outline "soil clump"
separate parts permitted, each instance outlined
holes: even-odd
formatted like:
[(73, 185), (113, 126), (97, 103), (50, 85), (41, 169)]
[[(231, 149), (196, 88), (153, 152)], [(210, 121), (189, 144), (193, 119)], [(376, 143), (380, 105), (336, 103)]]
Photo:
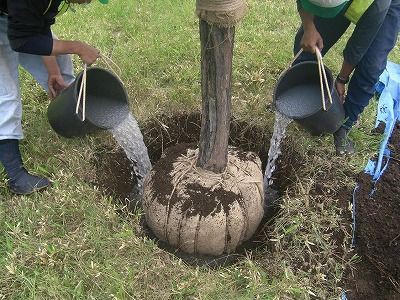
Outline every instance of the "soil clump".
[(371, 176), (363, 172), (357, 175), (358, 184), (354, 193), (355, 231), (354, 248), (360, 260), (355, 266), (355, 270), (348, 270), (345, 280), (346, 295), (349, 300), (373, 299), (400, 299), (400, 192), (400, 138), (400, 123), (397, 123), (387, 146), (391, 151), (391, 156), (386, 170), (377, 182), (373, 182)]

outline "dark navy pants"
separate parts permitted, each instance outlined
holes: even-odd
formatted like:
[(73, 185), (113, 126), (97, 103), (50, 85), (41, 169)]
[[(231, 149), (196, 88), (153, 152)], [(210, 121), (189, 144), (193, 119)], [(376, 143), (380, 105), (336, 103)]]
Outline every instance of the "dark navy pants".
[[(378, 32), (367, 51), (359, 63), (358, 63), (350, 80), (344, 105), (346, 117), (345, 127), (350, 128), (356, 121), (375, 93), (375, 85), (378, 81), (380, 76), (386, 67), (388, 54), (394, 47), (396, 43), (400, 24), (400, 8), (399, 1), (394, 1), (391, 3), (397, 3), (391, 5), (385, 18)], [(324, 47), (321, 55), (325, 55), (344, 33), (351, 23), (342, 15), (332, 19), (328, 19), (315, 17), (314, 21), (317, 29), (324, 41)], [(303, 29), (300, 28), (295, 38), (294, 47), (294, 55), (300, 50), (300, 41), (303, 35)], [(303, 61), (316, 60), (315, 54), (303, 52), (295, 63)]]

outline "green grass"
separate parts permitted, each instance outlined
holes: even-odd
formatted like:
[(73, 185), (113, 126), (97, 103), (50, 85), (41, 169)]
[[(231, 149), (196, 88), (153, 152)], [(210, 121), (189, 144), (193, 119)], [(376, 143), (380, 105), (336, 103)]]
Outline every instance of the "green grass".
[[(47, 98), (28, 74), (21, 72), (24, 113), (23, 125), (26, 137), (21, 147), (26, 166), (31, 170), (50, 177), (55, 186), (45, 192), (24, 197), (13, 196), (7, 191), (4, 171), (0, 176), (0, 299), (309, 299), (315, 296), (325, 299), (336, 299), (340, 293), (340, 278), (348, 260), (331, 256), (333, 247), (330, 233), (326, 229), (348, 233), (350, 228), (342, 228), (346, 223), (340, 219), (334, 196), (310, 197), (317, 179), (328, 173), (336, 174), (337, 181), (324, 183), (334, 191), (339, 188), (335, 184), (352, 186), (354, 180), (349, 175), (360, 171), (377, 149), (379, 138), (368, 133), (373, 128), (376, 102), (368, 107), (362, 117), (359, 125), (352, 133), (359, 148), (358, 154), (352, 158), (338, 158), (334, 156), (331, 137), (312, 138), (293, 123), (289, 128), (290, 141), (307, 165), (283, 200), (283, 209), (271, 231), (272, 245), (248, 254), (248, 258), (231, 267), (212, 270), (187, 266), (180, 260), (157, 247), (151, 240), (140, 237), (139, 212), (123, 217), (117, 214), (113, 199), (102, 194), (93, 183), (95, 175), (91, 162), (96, 146), (111, 139), (105, 135), (74, 139), (59, 138), (51, 129), (46, 118)], [(199, 111), (201, 102), (200, 88), (198, 19), (194, 16), (194, 1), (163, 0), (147, 1), (111, 0), (109, 5), (103, 6), (96, 2), (60, 17), (53, 29), (59, 38), (83, 40), (97, 47), (123, 70), (120, 75), (129, 93), (131, 110), (140, 123), (159, 115), (185, 111)], [(292, 40), (299, 22), (294, 3), (249, 0), (249, 14), (236, 28), (233, 80), (233, 112), (236, 117), (272, 130), (274, 116), (266, 107), (272, 102), (272, 90), (280, 74), (291, 61)], [(344, 38), (329, 54), (324, 63), (336, 73), (340, 67), (342, 50), (345, 43)], [(397, 45), (391, 56), (392, 60), (400, 57), (400, 50)], [(74, 57), (77, 73), (82, 69), (81, 63)], [(309, 272), (299, 269), (300, 265), (309, 267)]]

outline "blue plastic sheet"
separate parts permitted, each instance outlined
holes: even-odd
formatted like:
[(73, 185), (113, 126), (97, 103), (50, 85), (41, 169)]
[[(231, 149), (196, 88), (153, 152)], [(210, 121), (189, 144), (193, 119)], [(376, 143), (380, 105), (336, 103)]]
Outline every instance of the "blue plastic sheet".
[(384, 136), (380, 146), (378, 158), (376, 161), (369, 161), (365, 169), (365, 172), (371, 175), (374, 181), (378, 180), (385, 170), (390, 160), (390, 151), (388, 147), (388, 142), (397, 120), (400, 120), (400, 65), (392, 62), (388, 61), (385, 71), (380, 76), (379, 82), (376, 86), (376, 92), (380, 94), (375, 127), (377, 127), (382, 121), (385, 125)]
[(355, 242), (356, 224), (356, 209), (355, 211), (356, 205), (356, 192), (358, 191), (359, 187), (359, 185), (357, 184), (353, 191), (352, 200), (352, 237), (351, 244), (354, 248)]

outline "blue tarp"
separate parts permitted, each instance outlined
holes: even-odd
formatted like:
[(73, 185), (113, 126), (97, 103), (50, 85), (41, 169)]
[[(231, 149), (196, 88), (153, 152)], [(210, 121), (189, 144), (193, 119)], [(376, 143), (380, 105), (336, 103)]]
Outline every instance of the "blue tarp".
[[(380, 95), (378, 105), (375, 128), (382, 122), (385, 124), (384, 137), (380, 146), (377, 161), (369, 160), (365, 168), (365, 172), (371, 175), (374, 182), (378, 181), (388, 165), (390, 160), (390, 150), (388, 147), (388, 142), (397, 121), (400, 120), (400, 109), (399, 105), (400, 101), (400, 65), (388, 61), (385, 71), (381, 75), (378, 83), (376, 86), (376, 92)], [(353, 197), (352, 201), (353, 205), (353, 230), (352, 245), (354, 246), (355, 241), (356, 219), (355, 209), (356, 205), (356, 200), (355, 198), (358, 184), (353, 191)], [(370, 191), (373, 195), (374, 189)]]
[(388, 61), (386, 68), (380, 77), (379, 82), (376, 86), (376, 91), (379, 95), (380, 93), (375, 127), (377, 127), (382, 121), (385, 125), (384, 138), (381, 144), (377, 161), (369, 161), (365, 169), (365, 172), (371, 175), (374, 181), (378, 180), (385, 170), (390, 159), (390, 151), (387, 144), (397, 120), (400, 120), (400, 109), (399, 105), (400, 101), (400, 65)]

